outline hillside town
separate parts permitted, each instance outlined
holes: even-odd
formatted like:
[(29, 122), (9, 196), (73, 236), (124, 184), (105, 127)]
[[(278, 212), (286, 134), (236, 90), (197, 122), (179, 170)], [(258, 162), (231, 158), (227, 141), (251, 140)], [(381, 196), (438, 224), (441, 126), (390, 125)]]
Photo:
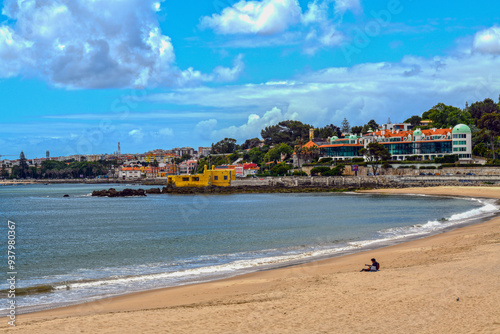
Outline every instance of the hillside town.
[[(250, 138), (239, 144), (235, 138), (225, 138), (207, 147), (190, 147), (160, 148), (141, 153), (123, 152), (119, 141), (116, 151), (110, 154), (80, 154), (52, 157), (48, 149), (43, 158), (26, 158), (22, 151), (18, 157), (10, 152), (0, 155), (0, 178), (14, 180), (22, 179), (61, 180), (101, 179), (117, 181), (148, 180), (186, 186), (229, 185), (233, 179), (239, 179), (272, 176), (333, 176), (352, 175), (356, 176), (441, 174), (437, 172), (420, 171), (421, 167), (434, 168), (487, 165), (492, 167), (500, 165), (498, 157), (498, 139), (500, 135), (500, 104), (488, 98), (483, 101), (478, 101), (460, 108), (439, 103), (421, 114), (412, 116), (404, 121), (393, 123), (389, 118), (385, 124), (379, 124), (373, 119), (363, 125), (351, 126), (345, 117), (339, 127), (333, 124), (317, 127), (295, 120), (287, 120), (261, 129), (260, 137)], [(178, 176), (197, 175), (192, 178)]]
[[(267, 145), (264, 139), (255, 138), (247, 141), (242, 145), (236, 145), (234, 139), (226, 138), (210, 147), (159, 149), (142, 153), (122, 153), (120, 143), (117, 144), (117, 151), (111, 154), (93, 155), (79, 155), (51, 157), (48, 150), (44, 158), (25, 159), (22, 152), (19, 159), (5, 159), (1, 161), (1, 178), (82, 179), (138, 180), (149, 179), (166, 179), (178, 175), (202, 174), (208, 170), (231, 170), (234, 177), (243, 178), (262, 176), (293, 175), (309, 175), (315, 172), (310, 166), (322, 165), (321, 176), (342, 175), (345, 169), (343, 164), (367, 165), (406, 163), (424, 162), (467, 164), (486, 164), (486, 159), (473, 155), (471, 128), (464, 124), (459, 124), (452, 128), (433, 128), (427, 120), (417, 125), (409, 123), (390, 123), (378, 125), (376, 129), (367, 128), (366, 132), (333, 134), (325, 138), (319, 137), (318, 129), (309, 128), (307, 141), (300, 138), (295, 139), (298, 144), (293, 147), (285, 143)], [(369, 175), (377, 175), (377, 169), (373, 167), (373, 173), (365, 172)], [(376, 153), (377, 144), (384, 152)], [(178, 178), (177, 184), (183, 180)]]

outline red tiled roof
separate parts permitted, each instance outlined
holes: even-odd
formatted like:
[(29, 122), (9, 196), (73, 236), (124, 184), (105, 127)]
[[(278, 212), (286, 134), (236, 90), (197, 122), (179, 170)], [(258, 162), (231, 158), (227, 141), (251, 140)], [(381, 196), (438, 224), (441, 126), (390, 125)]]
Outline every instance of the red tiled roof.
[(363, 147), (363, 145), (361, 144), (332, 144), (330, 145), (324, 145), (320, 146), (321, 148), (336, 147), (341, 147), (345, 146), (350, 147)]
[(318, 147), (318, 145), (312, 141), (309, 141), (309, 142), (303, 145), (302, 147), (306, 147), (307, 148), (315, 146)]

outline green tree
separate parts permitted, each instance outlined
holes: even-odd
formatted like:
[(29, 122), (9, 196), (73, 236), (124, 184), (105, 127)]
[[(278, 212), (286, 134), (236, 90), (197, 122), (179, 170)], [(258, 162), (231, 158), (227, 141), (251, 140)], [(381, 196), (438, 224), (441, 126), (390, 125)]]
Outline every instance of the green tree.
[(292, 148), (287, 144), (285, 143), (281, 143), (280, 145), (272, 148), (265, 154), (264, 160), (267, 161), (280, 161), (281, 159), (282, 154), (286, 157), (283, 159), (287, 159), (293, 152)]
[(327, 172), (330, 171), (330, 167), (324, 166), (319, 166), (311, 169), (311, 175), (315, 176), (320, 174), (322, 175)]
[(248, 152), (249, 160), (254, 163), (260, 164), (262, 162), (264, 155), (264, 154), (258, 147), (254, 147)]
[(248, 139), (241, 145), (241, 149), (251, 149), (255, 147), (259, 147), (261, 143), (261, 140), (258, 138), (251, 138), (253, 139)]
[[(67, 166), (65, 162), (52, 160), (46, 160), (41, 163), (41, 173), (42, 177), (45, 177), (45, 175), (49, 175), (46, 173), (49, 171), (56, 170), (60, 170), (66, 168)], [(53, 173), (51, 173), (48, 174), (52, 174)]]
[(489, 151), (484, 142), (481, 142), (479, 143), (473, 147), (473, 154), (477, 156), (486, 157), (488, 156), (488, 153)]
[(500, 113), (490, 113), (484, 115), (479, 119), (478, 123), (478, 127), (489, 137), (490, 141), (491, 148), (493, 156), (493, 160), (497, 159), (496, 158), (495, 149), (495, 143), (500, 135)]
[(9, 176), (9, 174), (6, 168), (6, 164), (4, 163), (3, 163), (1, 168), (0, 177), (4, 178), (8, 178)]
[(335, 136), (339, 137), (342, 136), (342, 132), (339, 127), (332, 124), (329, 124), (322, 128), (314, 129), (314, 137), (317, 138), (327, 138)]
[(21, 151), (19, 161), (20, 159), (19, 166), (19, 177), (23, 179), (26, 178), (29, 171), (29, 167), (23, 151)]
[(276, 125), (271, 126), (267, 127), (261, 131), (261, 136), (264, 140), (266, 145), (274, 145), (284, 143), (286, 143), (291, 146), (295, 145), (298, 138), (308, 138), (309, 134), (309, 130), (313, 126), (297, 121), (288, 120), (280, 122)]
[(324, 139), (334, 136), (341, 137), (342, 133), (339, 127), (336, 126), (332, 124), (329, 124), (322, 128), (315, 129), (314, 134), (316, 139), (317, 138), (326, 138)]
[(422, 118), (420, 116), (416, 115), (414, 115), (404, 121), (404, 123), (409, 123), (414, 127), (419, 126), (422, 120)]
[(283, 143), (279, 145), (278, 148), (277, 147), (279, 153), (285, 155), (285, 159), (286, 159), (293, 153), (293, 149), (287, 144), (285, 143)]
[(273, 161), (279, 161), (281, 156), (280, 152), (279, 152), (278, 148), (272, 148), (265, 154), (264, 159), (266, 162)]
[(321, 174), (324, 176), (342, 176), (344, 172), (345, 166), (346, 165), (341, 164)]
[(326, 138), (331, 137), (335, 134), (334, 133), (333, 129), (327, 126), (327, 127), (322, 128), (318, 128), (314, 130), (314, 137), (317, 138)]
[(19, 173), (20, 168), (19, 165), (14, 165), (11, 170), (11, 173), (10, 178), (17, 178), (15, 179), (19, 178), (20, 171)]
[(367, 123), (367, 124), (369, 128), (370, 129), (374, 131), (378, 131), (377, 130), (379, 126), (377, 122), (373, 119), (371, 120)]
[(198, 166), (196, 170), (196, 173), (201, 174), (199, 173), (203, 173), (204, 169), (204, 166), (208, 166), (206, 167), (208, 168), (209, 157), (202, 157), (198, 162)]
[(473, 124), (473, 121), (471, 115), (468, 111), (441, 103), (438, 103), (437, 105), (422, 114), (422, 119), (428, 119), (432, 120), (434, 127), (439, 128), (444, 128), (453, 127), (458, 124), (464, 124), (469, 125)]
[(38, 168), (35, 166), (31, 166), (33, 167), (29, 167), (28, 174), (28, 176), (35, 179), (38, 178)]
[(371, 163), (374, 176), (377, 174), (378, 166), (378, 161), (386, 161), (391, 159), (391, 155), (387, 149), (383, 144), (373, 142), (368, 144), (366, 149), (365, 147), (358, 152), (361, 154)]
[(218, 154), (229, 153), (233, 153), (234, 150), (236, 145), (236, 140), (232, 138), (224, 138), (224, 139), (214, 144), (212, 144), (212, 148), (211, 152), (214, 153)]
[(342, 120), (341, 129), (342, 133), (350, 133), (351, 130), (350, 125), (347, 119), (345, 117), (343, 121)]
[(275, 165), (270, 169), (271, 174), (279, 176), (280, 175), (286, 175), (291, 168), (291, 166), (283, 162)]
[(500, 109), (498, 105), (491, 99), (488, 98), (484, 100), (485, 101), (472, 103), (468, 109), (468, 110), (474, 120), (475, 124), (477, 125), (479, 120), (483, 115), (494, 112), (499, 114), (500, 110)]
[(351, 127), (350, 131), (355, 134), (363, 133), (363, 126), (355, 126)]

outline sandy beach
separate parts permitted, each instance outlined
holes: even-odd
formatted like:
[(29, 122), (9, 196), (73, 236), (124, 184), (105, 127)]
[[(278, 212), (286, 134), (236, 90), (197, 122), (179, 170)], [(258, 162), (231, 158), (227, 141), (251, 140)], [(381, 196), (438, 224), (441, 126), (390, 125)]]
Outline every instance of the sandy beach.
[[(207, 283), (135, 293), (84, 304), (17, 316), (16, 327), (9, 326), (5, 317), (0, 324), (0, 332), (25, 333), (270, 333), (500, 333), (500, 216), (483, 223), (457, 229), (429, 237), (393, 246), (290, 267), (260, 272)], [(500, 187), (432, 187), (372, 191), (377, 193), (400, 194), (418, 194), (500, 198)], [(359, 273), (360, 269), (374, 256), (381, 264), (381, 271), (374, 273)]]

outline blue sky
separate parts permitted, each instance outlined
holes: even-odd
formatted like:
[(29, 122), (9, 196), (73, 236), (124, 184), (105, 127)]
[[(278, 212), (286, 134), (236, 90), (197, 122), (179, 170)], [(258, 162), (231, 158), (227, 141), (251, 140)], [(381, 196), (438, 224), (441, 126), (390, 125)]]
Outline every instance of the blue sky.
[(295, 119), (318, 127), (331, 123), (339, 125), (345, 116), (352, 125), (363, 125), (371, 119), (384, 124), (389, 117), (394, 123), (421, 114), (439, 102), (459, 106), (489, 97), (497, 100), (500, 93), (500, 5), (497, 1), (359, 0), (276, 0), (246, 1), (220, 0), (199, 1), (121, 0), (57, 0), (46, 2), (30, 0), (3, 0), (0, 18), (0, 87), (1, 107), (0, 155), (17, 154), (22, 150), (31, 158), (44, 156), (47, 149), (54, 155), (113, 153), (119, 141), (123, 152), (136, 153), (158, 148), (167, 149), (178, 146), (207, 146), (225, 137), (236, 138), (240, 144), (246, 138), (258, 137), (262, 128), (287, 119)]

